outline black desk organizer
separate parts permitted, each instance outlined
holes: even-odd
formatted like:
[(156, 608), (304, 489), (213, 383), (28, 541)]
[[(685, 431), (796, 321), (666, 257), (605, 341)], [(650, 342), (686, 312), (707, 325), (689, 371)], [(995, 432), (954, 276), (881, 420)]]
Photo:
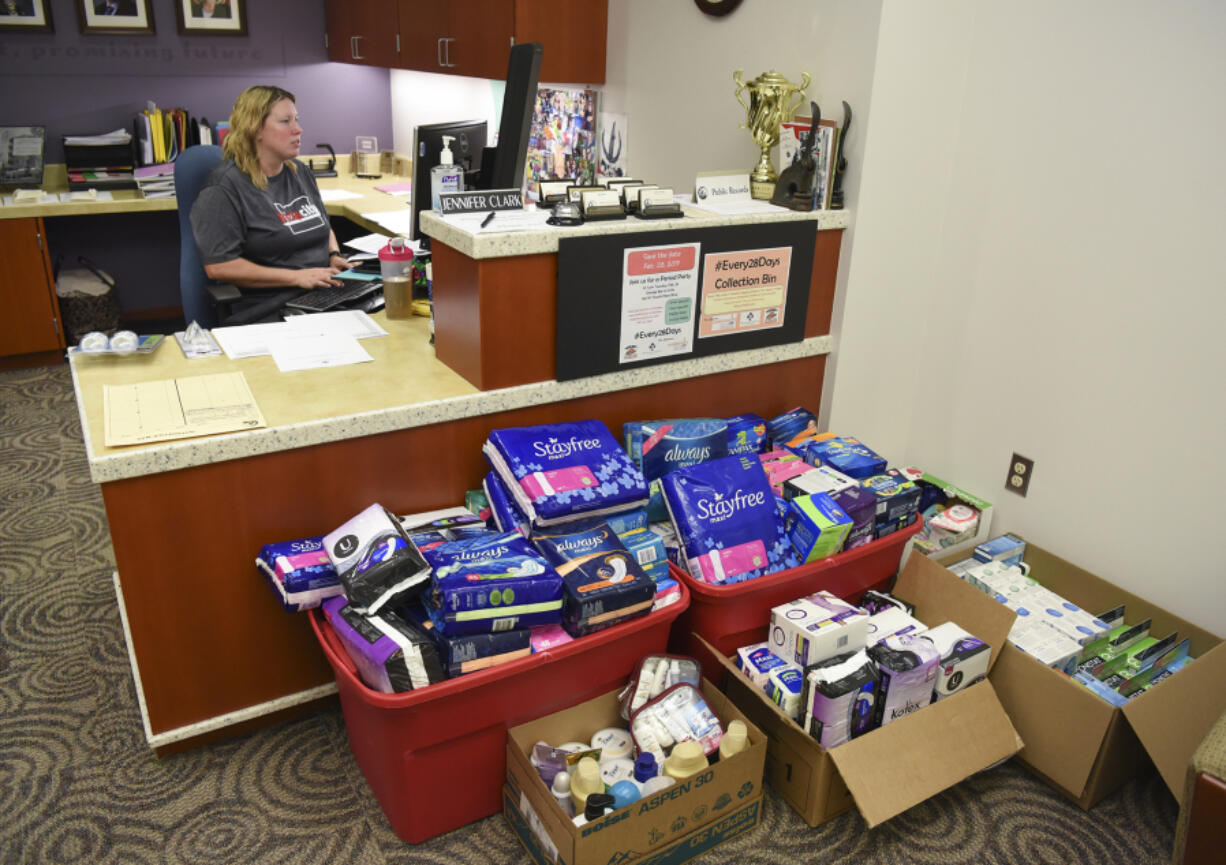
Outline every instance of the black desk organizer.
[[(130, 142), (125, 144), (113, 144), (92, 146), (64, 144), (65, 162), (69, 177), (69, 190), (74, 191), (93, 188), (101, 190), (132, 189), (139, 188), (133, 176), (135, 161), (134, 143)], [(92, 172), (103, 171), (118, 176), (73, 181), (72, 175), (76, 172)]]
[(684, 212), (680, 204), (674, 203), (672, 204), (651, 206), (635, 209), (634, 214), (637, 218), (644, 219), (676, 218), (684, 216)]

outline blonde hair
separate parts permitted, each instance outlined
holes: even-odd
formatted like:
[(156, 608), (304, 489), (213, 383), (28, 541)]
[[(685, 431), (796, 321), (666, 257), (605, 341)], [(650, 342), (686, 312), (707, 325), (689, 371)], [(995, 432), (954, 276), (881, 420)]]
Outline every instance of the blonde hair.
[[(230, 119), (230, 128), (223, 145), (225, 156), (233, 159), (239, 169), (249, 176), (256, 188), (267, 189), (267, 179), (260, 165), (255, 139), (275, 104), (286, 99), (296, 104), (296, 99), (293, 94), (279, 87), (268, 85), (255, 85), (244, 90), (236, 100)], [(291, 161), (286, 163), (292, 172), (297, 170), (296, 165)]]

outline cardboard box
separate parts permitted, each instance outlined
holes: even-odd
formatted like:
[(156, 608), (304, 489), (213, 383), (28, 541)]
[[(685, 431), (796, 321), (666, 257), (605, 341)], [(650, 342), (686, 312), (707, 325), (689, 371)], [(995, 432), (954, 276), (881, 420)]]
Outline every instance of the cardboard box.
[(1049, 668), (1009, 644), (1004, 647), (990, 677), (1002, 704), (1026, 744), (1018, 759), (1083, 808), (1089, 809), (1153, 762), (1177, 801), (1183, 799), (1185, 771), (1194, 750), (1226, 708), (1226, 651), (1222, 639), (1178, 617), (1159, 606), (1126, 591), (1027, 541), (1025, 561), (1031, 565), (1030, 576), (1046, 587), (1094, 614), (1125, 604), (1129, 624), (1153, 617), (1150, 633), (1164, 636), (1173, 631), (1191, 639), (1192, 663), (1121, 707), (1112, 706), (1079, 684)]
[(528, 758), (535, 742), (587, 741), (595, 730), (611, 726), (626, 726), (619, 713), (618, 691), (612, 691), (574, 707), (510, 729), (507, 744), (507, 783), (504, 793), (504, 815), (530, 854), (540, 863), (563, 862), (567, 865), (605, 865), (613, 861), (682, 862), (754, 827), (760, 821), (766, 742), (765, 734), (708, 681), (702, 681), (704, 697), (724, 725), (737, 717), (746, 723), (749, 745), (744, 751), (666, 789), (579, 828), (564, 814)]
[(901, 564), (905, 566), (914, 548), (921, 554), (944, 557), (961, 554), (958, 558), (968, 558), (975, 547), (990, 538), (993, 507), (991, 503), (956, 486), (916, 468), (905, 468), (900, 472), (910, 480), (926, 482), (942, 488), (949, 504), (963, 503), (977, 509), (980, 513), (979, 527), (974, 536), (956, 544), (940, 548), (912, 539), (903, 550)]
[[(729, 659), (707, 646), (725, 668), (725, 690), (732, 701), (768, 735), (767, 779), (810, 825), (817, 826), (857, 806), (868, 826), (875, 826), (989, 766), (1016, 753), (1023, 745), (988, 679), (885, 726), (827, 751), (781, 712)], [(915, 617), (926, 622), (953, 621), (991, 646), (993, 662), (999, 646), (1004, 645), (1014, 614), (924, 556), (914, 556), (900, 575), (894, 594), (916, 605)]]

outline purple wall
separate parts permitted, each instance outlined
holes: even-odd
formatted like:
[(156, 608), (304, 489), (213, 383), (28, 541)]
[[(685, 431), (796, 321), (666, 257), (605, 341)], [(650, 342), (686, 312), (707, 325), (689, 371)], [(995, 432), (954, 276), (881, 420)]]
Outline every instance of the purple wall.
[[(237, 93), (251, 84), (270, 83), (295, 93), (304, 128), (303, 154), (315, 153), (319, 142), (329, 142), (340, 154), (352, 150), (355, 135), (376, 135), (382, 147), (392, 143), (390, 76), (389, 70), (328, 62), (324, 42), (324, 0), (257, 0), (247, 3), (248, 36), (178, 36), (174, 0), (149, 0), (156, 31), (154, 35), (81, 35), (75, 0), (48, 0), (56, 32), (49, 34), (0, 33), (0, 125), (43, 125), (47, 127), (47, 163), (63, 162), (62, 135), (89, 134), (127, 127), (150, 99), (161, 107), (181, 107), (212, 122), (227, 119)], [(121, 306), (127, 311), (178, 305), (178, 233), (175, 213), (167, 213), (47, 219), (47, 233), (53, 254), (86, 255), (97, 260), (119, 280)]]

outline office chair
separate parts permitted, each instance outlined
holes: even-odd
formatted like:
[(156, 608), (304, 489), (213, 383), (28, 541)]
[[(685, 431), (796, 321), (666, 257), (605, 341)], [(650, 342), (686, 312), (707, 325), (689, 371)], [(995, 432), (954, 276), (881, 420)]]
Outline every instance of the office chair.
[(251, 290), (210, 280), (204, 270), (195, 241), (190, 220), (191, 207), (210, 173), (222, 160), (222, 148), (215, 145), (193, 145), (182, 151), (174, 162), (174, 177), (180, 229), (180, 290), (185, 322), (195, 321), (207, 328), (220, 325), (249, 323), (262, 320), (283, 307), (285, 302), (302, 294), (302, 289)]

